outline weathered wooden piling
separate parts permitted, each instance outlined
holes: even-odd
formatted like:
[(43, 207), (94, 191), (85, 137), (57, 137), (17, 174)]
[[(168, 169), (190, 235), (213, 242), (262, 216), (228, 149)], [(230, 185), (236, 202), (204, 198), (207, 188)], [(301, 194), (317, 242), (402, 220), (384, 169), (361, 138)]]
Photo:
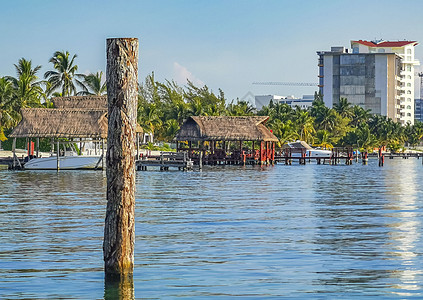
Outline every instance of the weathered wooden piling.
[(107, 208), (105, 222), (103, 250), (106, 276), (111, 275), (124, 275), (133, 274), (135, 230), (134, 216), (135, 204), (135, 149), (138, 71), (138, 38), (117, 38), (115, 39), (107, 39), (107, 68), (106, 72), (108, 101), (108, 139), (106, 159), (107, 189)]

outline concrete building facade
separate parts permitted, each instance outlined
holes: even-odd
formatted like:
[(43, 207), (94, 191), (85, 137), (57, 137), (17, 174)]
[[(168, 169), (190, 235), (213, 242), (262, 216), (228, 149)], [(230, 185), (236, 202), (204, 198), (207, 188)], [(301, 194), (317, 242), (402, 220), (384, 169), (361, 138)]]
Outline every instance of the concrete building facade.
[(361, 106), (365, 109), (370, 109), (372, 113), (383, 115), (403, 124), (408, 123), (414, 124), (414, 66), (419, 63), (414, 57), (414, 47), (418, 43), (409, 41), (393, 42), (378, 41), (372, 42), (358, 40), (360, 41), (351, 41), (351, 50), (340, 47), (332, 47), (330, 51), (323, 51), (317, 52), (319, 56), (319, 87), (326, 105), (330, 108), (342, 98), (346, 98), (352, 104)]

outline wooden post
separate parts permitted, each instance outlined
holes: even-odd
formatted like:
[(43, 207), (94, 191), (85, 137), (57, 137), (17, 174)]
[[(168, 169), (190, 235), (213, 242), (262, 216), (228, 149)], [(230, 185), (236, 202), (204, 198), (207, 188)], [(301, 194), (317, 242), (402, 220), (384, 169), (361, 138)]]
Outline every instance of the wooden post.
[(60, 146), (59, 141), (59, 140), (58, 138), (56, 143), (57, 149), (57, 171), (59, 171), (60, 167), (60, 162), (59, 157), (60, 153), (59, 144)]
[(202, 167), (203, 153), (202, 147), (199, 152), (199, 168), (201, 171)]
[(138, 39), (132, 38), (117, 38), (115, 39), (107, 39), (107, 68), (106, 72), (108, 103), (108, 138), (106, 160), (107, 186), (107, 208), (105, 222), (103, 250), (106, 276), (115, 276), (119, 278), (132, 276), (134, 261), (135, 224), (134, 216), (135, 206), (135, 165), (134, 152), (136, 127), (138, 72)]
[(36, 155), (37, 159), (39, 157), (39, 153), (40, 139), (38, 136), (36, 139)]
[(12, 146), (13, 158), (13, 167), (15, 170), (16, 166), (16, 162), (15, 159), (17, 158), (16, 155), (16, 136), (13, 140)]
[(136, 160), (139, 160), (139, 133), (136, 133), (136, 150), (137, 148)]
[(101, 138), (102, 146), (102, 157), (101, 155), (102, 163), (101, 161), (102, 165), (102, 169), (104, 172), (105, 168), (105, 158), (104, 145), (105, 147), (104, 142), (104, 138)]

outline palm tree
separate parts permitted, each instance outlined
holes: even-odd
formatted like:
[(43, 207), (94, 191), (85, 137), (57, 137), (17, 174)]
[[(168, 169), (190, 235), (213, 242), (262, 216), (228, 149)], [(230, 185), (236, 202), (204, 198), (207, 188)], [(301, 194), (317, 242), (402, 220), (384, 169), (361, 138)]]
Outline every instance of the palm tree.
[(39, 70), (42, 66), (37, 66), (32, 69), (32, 61), (21, 58), (18, 63), (15, 67), (17, 74), (17, 78), (11, 77), (7, 78), (12, 82), (14, 90), (13, 101), (13, 106), (15, 110), (20, 111), (21, 108), (30, 107), (41, 107), (41, 99), (44, 93), (40, 85), (43, 82), (37, 81), (38, 77), (36, 75)]
[(82, 75), (83, 81), (83, 83), (86, 89), (81, 92), (77, 93), (79, 94), (84, 95), (99, 95), (97, 96), (104, 95), (106, 92), (106, 81), (102, 82), (102, 78), (103, 72), (101, 71), (94, 74), (92, 73), (88, 75)]
[(325, 149), (329, 149), (333, 148), (333, 146), (330, 140), (330, 133), (326, 130), (320, 130), (316, 132), (317, 143), (315, 143), (315, 146), (321, 147)]
[(321, 111), (322, 115), (319, 115), (319, 120), (320, 122), (318, 124), (318, 118), (316, 118), (316, 122), (318, 127), (326, 131), (331, 131), (335, 128), (337, 121), (337, 117), (338, 113), (333, 109), (331, 109), (327, 108), (327, 109)]
[(291, 120), (289, 120), (284, 123), (280, 120), (279, 119), (275, 119), (273, 123), (269, 126), (272, 130), (274, 135), (279, 138), (279, 146), (282, 147), (283, 145), (287, 143), (295, 140), (299, 137), (296, 131), (295, 132), (295, 127)]
[(250, 116), (254, 115), (254, 109), (252, 105), (249, 102), (245, 101), (238, 101), (236, 104), (232, 101), (227, 107), (227, 114), (230, 116)]
[(367, 110), (358, 105), (354, 105), (352, 108), (352, 113), (351, 119), (352, 119), (350, 124), (354, 127), (356, 127), (360, 124), (368, 121), (371, 117), (371, 111), (372, 110), (368, 109)]
[(340, 98), (339, 102), (335, 104), (334, 103), (334, 108), (342, 117), (351, 118), (353, 114), (352, 106), (351, 105), (346, 98)]
[(137, 114), (137, 121), (143, 129), (145, 132), (150, 133), (154, 136), (156, 128), (157, 128), (162, 125), (162, 122), (159, 115), (159, 111), (158, 111), (155, 103), (144, 103), (140, 105), (141, 102), (139, 102)]
[(51, 86), (50, 93), (57, 89), (61, 89), (62, 96), (68, 96), (72, 94), (77, 95), (75, 83), (80, 86), (83, 90), (87, 90), (86, 89), (83, 83), (76, 78), (84, 76), (81, 74), (77, 74), (78, 66), (74, 65), (74, 61), (77, 56), (76, 54), (71, 57), (68, 51), (64, 52), (56, 51), (49, 61), (53, 64), (54, 71), (47, 71), (43, 76), (50, 82)]
[(416, 122), (414, 123), (416, 124), (412, 125), (407, 124), (405, 131), (408, 138), (407, 141), (411, 146), (415, 146), (416, 145), (420, 142), (423, 137), (423, 123), (421, 122)]
[(4, 134), (4, 130), (12, 127), (17, 124), (19, 119), (19, 115), (18, 111), (14, 109), (13, 104), (13, 98), (14, 94), (13, 85), (11, 81), (4, 77), (0, 78), (0, 149), (1, 147), (1, 141), (7, 140)]
[(313, 134), (315, 133), (314, 122), (314, 117), (310, 116), (308, 111), (300, 110), (302, 109), (297, 109), (296, 114), (295, 123), (297, 127), (297, 132), (301, 140), (308, 142), (306, 143), (311, 143), (313, 139)]
[(182, 88), (178, 86), (177, 82), (171, 81), (166, 81), (166, 84), (159, 83), (158, 86), (159, 87), (158, 92), (161, 100), (160, 102), (160, 106), (163, 112), (163, 118), (162, 120), (164, 123), (169, 120), (176, 120), (179, 126), (181, 126), (188, 113), (188, 106), (184, 100), (184, 92)]

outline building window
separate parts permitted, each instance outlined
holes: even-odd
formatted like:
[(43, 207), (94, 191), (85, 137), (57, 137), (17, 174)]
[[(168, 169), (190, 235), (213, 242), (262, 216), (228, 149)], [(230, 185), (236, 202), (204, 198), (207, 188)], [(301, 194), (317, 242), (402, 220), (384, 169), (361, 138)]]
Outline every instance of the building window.
[(411, 79), (411, 75), (409, 75), (408, 74), (407, 79)]
[(385, 49), (382, 48), (377, 51), (380, 53), (385, 53)]
[(407, 98), (407, 101), (410, 102), (411, 102), (411, 98)]
[(411, 87), (411, 83), (407, 83), (407, 87)]
[(411, 109), (411, 106), (409, 105), (408, 104), (407, 109)]
[(353, 53), (359, 53), (359, 47), (353, 47)]
[(407, 90), (407, 94), (411, 94), (411, 91), (409, 90)]
[(407, 71), (411, 72), (411, 65), (407, 65)]
[(407, 113), (407, 116), (410, 117), (411, 117), (411, 113)]
[(411, 49), (407, 49), (407, 54), (412, 54), (412, 50)]

